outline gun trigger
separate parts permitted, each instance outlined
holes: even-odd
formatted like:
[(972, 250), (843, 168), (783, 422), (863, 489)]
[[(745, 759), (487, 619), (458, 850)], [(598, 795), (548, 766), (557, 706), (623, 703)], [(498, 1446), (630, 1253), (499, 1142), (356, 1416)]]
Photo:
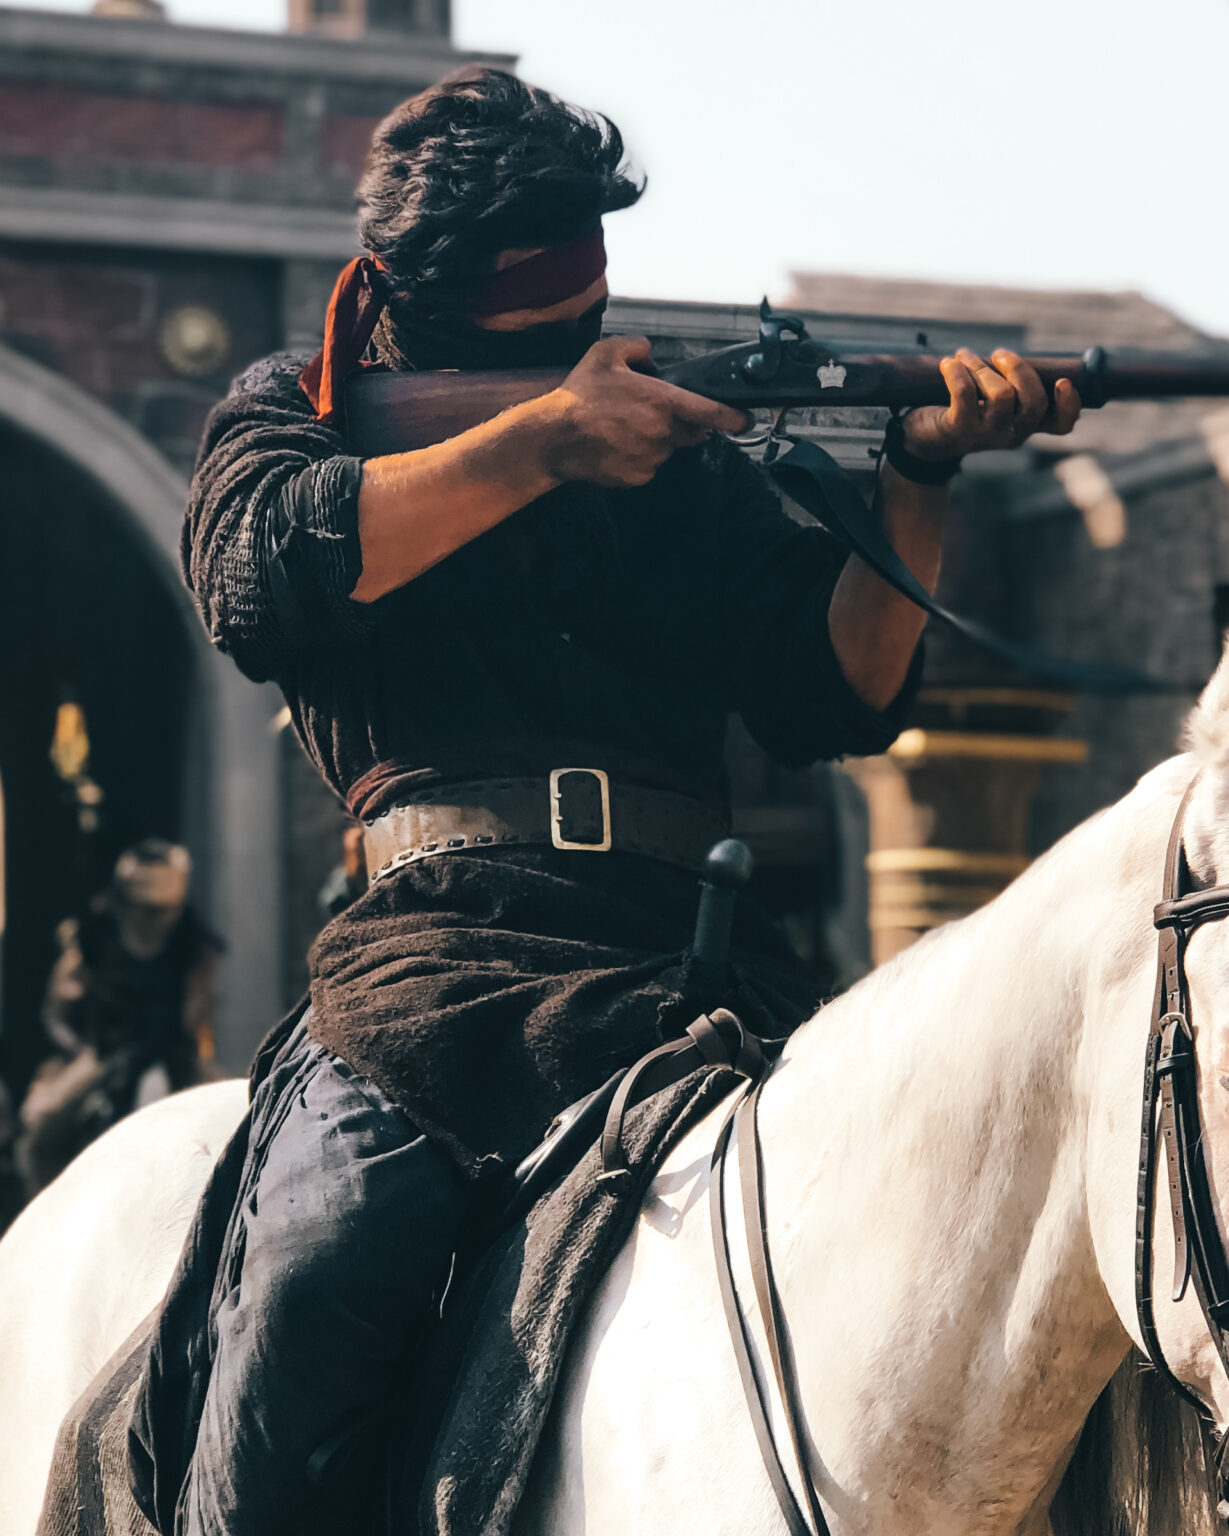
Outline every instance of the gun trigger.
[(782, 447), (793, 442), (793, 439), (785, 429), (785, 424), (790, 408), (786, 407), (778, 411), (766, 435), (767, 440), (762, 462), (767, 465), (772, 463), (777, 457)]

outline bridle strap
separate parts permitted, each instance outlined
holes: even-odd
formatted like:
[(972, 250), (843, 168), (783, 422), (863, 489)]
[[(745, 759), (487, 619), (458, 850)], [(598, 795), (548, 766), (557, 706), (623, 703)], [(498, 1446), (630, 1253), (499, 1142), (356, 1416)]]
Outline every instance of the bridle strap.
[[(1185, 815), (1198, 781), (1197, 774), (1185, 791), (1175, 816), (1166, 853), (1164, 895), (1153, 914), (1158, 933), (1158, 964), (1152, 1018), (1145, 1061), (1137, 1201), (1135, 1290), (1137, 1315), (1146, 1355), (1161, 1375), (1209, 1421), (1208, 1407), (1169, 1369), (1157, 1332), (1153, 1292), (1155, 1198), (1158, 1133), (1165, 1150), (1167, 1192), (1174, 1237), (1175, 1260), (1172, 1299), (1179, 1302), (1192, 1283), (1214, 1347), (1225, 1370), (1229, 1374), (1229, 1345), (1224, 1330), (1229, 1321), (1229, 1265), (1210, 1188), (1203, 1148), (1195, 1053), (1185, 963), (1186, 946), (1191, 932), (1203, 923), (1229, 917), (1229, 886), (1191, 892), (1185, 889), (1190, 880), (1183, 839)], [(1225, 1442), (1216, 1453), (1216, 1471), (1223, 1492), (1225, 1485)]]
[[(758, 1128), (758, 1104), (765, 1078), (761, 1078), (751, 1090), (734, 1103), (722, 1124), (710, 1165), (710, 1220), (720, 1292), (750, 1417), (769, 1480), (791, 1536), (831, 1536), (805, 1456), (796, 1372), (784, 1335), (784, 1321), (768, 1250), (761, 1149)], [(795, 1496), (772, 1432), (766, 1395), (755, 1370), (745, 1318), (738, 1301), (730, 1258), (724, 1187), (731, 1132), (738, 1124), (738, 1163), (749, 1263), (782, 1411), (811, 1520), (809, 1524)]]

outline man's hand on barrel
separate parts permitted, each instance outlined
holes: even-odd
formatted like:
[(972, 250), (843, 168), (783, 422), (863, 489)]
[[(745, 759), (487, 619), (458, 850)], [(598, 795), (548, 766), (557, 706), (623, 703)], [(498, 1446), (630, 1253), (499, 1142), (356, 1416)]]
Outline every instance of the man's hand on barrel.
[[(997, 349), (987, 361), (965, 348), (940, 363), (950, 396), (948, 405), (916, 408), (903, 418), (904, 446), (915, 457), (938, 462), (982, 450), (1016, 448), (1035, 432), (1069, 434), (1079, 416), (1081, 403), (1073, 383), (1060, 379), (1051, 402), (1035, 369), (1012, 352)], [(902, 688), (926, 618), (923, 612), (888, 585), (856, 557), (848, 561), (837, 582), (829, 608), (829, 632), (840, 667), (855, 692), (874, 709), (886, 709)], [(921, 484), (893, 470), (890, 459), (883, 472), (881, 508), (884, 528), (897, 553), (921, 583), (933, 593), (938, 580), (943, 517), (949, 497), (945, 485)]]
[(965, 347), (940, 363), (950, 396), (949, 405), (916, 408), (904, 418), (905, 447), (919, 458), (937, 460), (990, 449), (1015, 448), (1035, 433), (1069, 434), (1080, 415), (1080, 396), (1070, 380), (1059, 379), (1052, 402), (1034, 368), (1011, 351), (999, 348), (986, 361)]
[(544, 468), (559, 481), (582, 480), (614, 488), (645, 485), (675, 449), (700, 445), (711, 431), (745, 432), (749, 418), (742, 412), (673, 386), (653, 376), (651, 346), (646, 338), (611, 337), (594, 344), (548, 400), (555, 426), (544, 446)]

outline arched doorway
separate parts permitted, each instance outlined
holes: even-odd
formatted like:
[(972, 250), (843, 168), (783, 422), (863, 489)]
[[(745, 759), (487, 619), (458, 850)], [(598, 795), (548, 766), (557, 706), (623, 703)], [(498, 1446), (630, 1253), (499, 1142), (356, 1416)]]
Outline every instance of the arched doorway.
[(134, 537), (105, 491), (58, 451), (0, 421), (0, 659), (0, 774), (8, 811), (4, 865), (7, 917), (0, 1007), (5, 1075), (17, 1092), (46, 1048), (38, 1023), (40, 994), (53, 958), (55, 925), (80, 911), (124, 846), (147, 834), (182, 840), (201, 818), (189, 814), (185, 750), (198, 694), (194, 649), (183, 613), (144, 541)]
[[(143, 831), (184, 838), (195, 856), (194, 898), (229, 943), (218, 1031), (219, 1054), (232, 1070), (242, 1071), (253, 1045), (278, 1017), (279, 862), (277, 742), (267, 727), (279, 702), (213, 654), (179, 578), (177, 552), (186, 483), (150, 443), (106, 407), (34, 361), (0, 345), (0, 775), (5, 800), (6, 960), (0, 968), (0, 1070), (20, 1084), (40, 1050), (36, 1007), (54, 944), (54, 924), (83, 888), (101, 877), (116, 847)], [(82, 827), (81, 800), (49, 754), (61, 704), (81, 709), (90, 749), (88, 775), (104, 792), (96, 833)]]

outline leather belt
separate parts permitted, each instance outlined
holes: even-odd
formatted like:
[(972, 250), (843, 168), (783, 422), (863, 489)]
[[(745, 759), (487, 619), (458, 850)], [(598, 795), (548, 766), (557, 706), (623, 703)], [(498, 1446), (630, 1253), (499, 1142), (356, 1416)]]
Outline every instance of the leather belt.
[(443, 785), (438, 790), (422, 792), (364, 823), (364, 841), (369, 879), (375, 880), (423, 859), (465, 849), (513, 845), (544, 845), (575, 853), (629, 852), (698, 870), (711, 846), (728, 835), (728, 821), (706, 802), (676, 792), (612, 779), (605, 770), (591, 767), (561, 767), (541, 777), (493, 779)]

